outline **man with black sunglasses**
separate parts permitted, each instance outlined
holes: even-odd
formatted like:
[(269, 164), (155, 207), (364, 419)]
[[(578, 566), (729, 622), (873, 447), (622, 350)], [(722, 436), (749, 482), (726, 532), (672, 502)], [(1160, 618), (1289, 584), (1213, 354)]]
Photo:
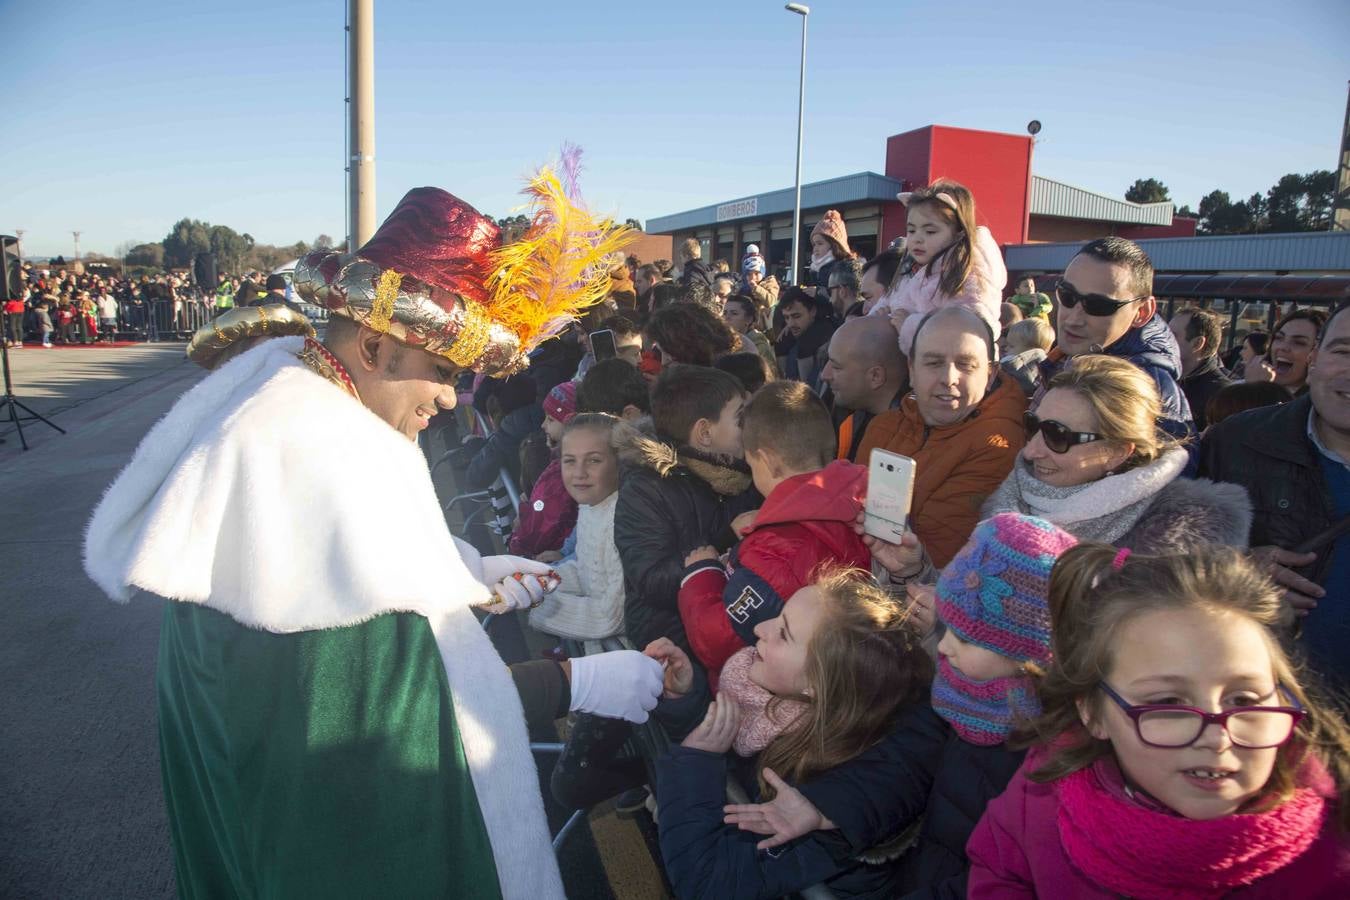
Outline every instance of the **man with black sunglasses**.
[(1152, 293), (1154, 269), (1148, 255), (1134, 242), (1118, 237), (1106, 237), (1087, 243), (1070, 262), (1056, 288), (1056, 344), (1040, 367), (1041, 385), (1045, 384), (1074, 357), (1085, 354), (1102, 354), (1124, 358), (1146, 371), (1157, 384), (1162, 401), (1163, 417), (1159, 424), (1173, 437), (1185, 437), (1194, 431), (1190, 406), (1178, 383), (1183, 370), (1179, 347), (1166, 322), (1157, 313), (1157, 303)]

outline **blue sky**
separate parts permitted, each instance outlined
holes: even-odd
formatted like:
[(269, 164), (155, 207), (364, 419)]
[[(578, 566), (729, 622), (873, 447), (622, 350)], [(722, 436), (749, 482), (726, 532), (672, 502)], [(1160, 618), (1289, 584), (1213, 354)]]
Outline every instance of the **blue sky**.
[[(1280, 175), (1334, 166), (1350, 71), (1350, 4), (1342, 0), (1100, 3), (973, 0), (943, 4), (877, 0), (815, 0), (810, 18), (804, 181), (883, 168), (886, 136), (934, 123), (1019, 133), (1032, 117), (1045, 123), (1035, 160), (1038, 174), (1118, 195), (1137, 177), (1160, 177), (1178, 202), (1193, 204), (1215, 187), (1241, 198), (1269, 187)], [(109, 253), (123, 241), (158, 240), (182, 216), (206, 219), (278, 244), (344, 234), (344, 9), (342, 0), (110, 3), (99, 0), (0, 1), (0, 32), (5, 38), (5, 137), (0, 146), (0, 232), (25, 228), (24, 249), (33, 256), (72, 252), (71, 229), (82, 230), (82, 250)], [(771, 0), (686, 0), (682, 3), (376, 1), (376, 141), (379, 213), (383, 217), (409, 187), (435, 183), (496, 216), (510, 212), (521, 177), (569, 139), (586, 150), (584, 190), (592, 205), (625, 217), (647, 218), (791, 184), (795, 141), (799, 19)]]

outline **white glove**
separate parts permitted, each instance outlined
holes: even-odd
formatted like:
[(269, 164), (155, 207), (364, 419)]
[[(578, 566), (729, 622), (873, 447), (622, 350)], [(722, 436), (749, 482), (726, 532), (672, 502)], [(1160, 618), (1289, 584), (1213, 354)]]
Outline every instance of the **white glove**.
[(571, 711), (585, 712), (610, 718), (620, 718), (637, 724), (646, 723), (649, 711), (655, 707), (663, 689), (663, 670), (659, 662), (635, 650), (619, 650), (571, 659)]
[(544, 576), (551, 574), (552, 569), (549, 564), (519, 556), (509, 555), (494, 555), (481, 557), (481, 582), (490, 587), (504, 579), (511, 578), (517, 573)]
[(481, 557), (482, 580), (494, 594), (496, 601), (483, 607), (488, 613), (499, 614), (537, 606), (545, 595), (557, 587), (559, 580), (548, 564), (513, 555), (496, 555)]

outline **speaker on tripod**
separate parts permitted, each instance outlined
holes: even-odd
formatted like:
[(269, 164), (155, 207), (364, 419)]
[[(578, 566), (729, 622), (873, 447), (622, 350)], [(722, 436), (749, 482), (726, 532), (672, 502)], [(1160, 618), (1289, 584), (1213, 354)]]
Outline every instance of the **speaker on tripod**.
[[(16, 399), (14, 394), (8, 355), (8, 342), (0, 342), (0, 357), (2, 361), (4, 396), (0, 401), (0, 422), (7, 418), (15, 427), (25, 451), (29, 449), (23, 430), (23, 422), (40, 421), (65, 435), (64, 430)], [(24, 298), (24, 288), (18, 239), (11, 235), (0, 235), (0, 261), (3, 265), (3, 277), (0, 281), (0, 301)]]

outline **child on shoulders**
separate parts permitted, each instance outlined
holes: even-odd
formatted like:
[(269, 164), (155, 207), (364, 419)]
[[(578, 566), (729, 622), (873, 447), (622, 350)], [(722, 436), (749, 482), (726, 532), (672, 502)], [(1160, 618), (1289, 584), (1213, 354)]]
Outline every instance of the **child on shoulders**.
[(898, 332), (901, 353), (910, 354), (917, 327), (924, 314), (949, 305), (968, 306), (988, 323), (996, 340), (999, 336), (1002, 292), (1008, 278), (1000, 249), (987, 227), (977, 225), (975, 202), (968, 188), (954, 181), (939, 178), (931, 186), (897, 196), (907, 208), (906, 249), (917, 265), (913, 273), (876, 304), (868, 314), (890, 314)]

